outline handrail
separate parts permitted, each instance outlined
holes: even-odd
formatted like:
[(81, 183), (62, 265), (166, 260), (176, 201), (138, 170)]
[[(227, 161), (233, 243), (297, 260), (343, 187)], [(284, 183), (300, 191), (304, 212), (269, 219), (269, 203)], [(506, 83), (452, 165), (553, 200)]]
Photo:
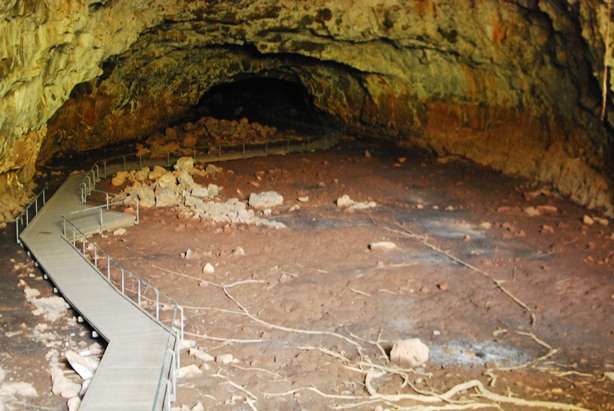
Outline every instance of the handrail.
[[(25, 229), (46, 203), (47, 197), (48, 186), (46, 183), (42, 190), (36, 195), (34, 199), (29, 202), (21, 213), (15, 218), (16, 242), (17, 244), (22, 245), (20, 237), (20, 233)], [(34, 212), (31, 216), (30, 210), (33, 205), (34, 207)], [(39, 198), (42, 201), (39, 208)], [(25, 223), (23, 222), (25, 217)]]

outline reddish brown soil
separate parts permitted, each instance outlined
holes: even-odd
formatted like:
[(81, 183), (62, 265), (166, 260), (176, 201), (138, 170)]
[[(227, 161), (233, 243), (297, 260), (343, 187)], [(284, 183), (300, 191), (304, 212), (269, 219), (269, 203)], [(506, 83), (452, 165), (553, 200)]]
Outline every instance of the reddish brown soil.
[[(206, 364), (185, 355), (184, 363), (202, 366), (203, 376), (180, 381), (179, 404), (192, 404), (199, 400), (211, 409), (247, 409), (245, 392), (229, 383), (229, 379), (254, 394), (258, 409), (319, 409), (356, 402), (325, 398), (310, 392), (274, 397), (266, 394), (313, 386), (327, 393), (365, 396), (364, 375), (345, 369), (343, 361), (299, 347), (316, 346), (343, 353), (352, 361), (360, 360), (355, 349), (340, 338), (276, 330), (247, 318), (219, 287), (206, 283), (229, 284), (245, 280), (257, 280), (229, 288), (228, 292), (260, 319), (285, 327), (336, 332), (375, 341), (379, 333), (386, 349), (398, 338), (418, 337), (431, 348), (431, 359), (423, 371), (433, 373), (431, 378), (409, 375), (419, 389), (443, 391), (460, 382), (475, 378), (489, 382), (484, 370), (500, 365), (519, 365), (547, 354), (547, 349), (519, 331), (531, 332), (558, 350), (546, 369), (524, 368), (517, 371), (498, 371), (494, 391), (530, 399), (553, 400), (599, 409), (614, 409), (614, 384), (602, 376), (614, 370), (614, 247), (613, 226), (585, 226), (581, 220), (587, 211), (561, 198), (542, 196), (527, 202), (522, 193), (531, 190), (526, 182), (463, 163), (440, 164), (433, 159), (410, 153), (405, 163), (395, 167), (395, 158), (384, 150), (371, 149), (373, 156), (367, 159), (359, 149), (219, 163), (227, 172), (208, 181), (224, 187), (223, 196), (245, 198), (252, 192), (276, 190), (287, 200), (270, 217), (286, 223), (288, 229), (212, 225), (204, 222), (178, 219), (173, 209), (144, 210), (141, 222), (122, 237), (107, 236), (98, 240), (100, 245), (128, 268), (147, 278), (186, 306), (187, 332), (213, 337), (262, 340), (254, 343), (223, 342), (190, 335), (202, 349), (213, 355), (231, 353), (239, 362), (232, 365)], [(402, 232), (403, 228), (428, 237), (429, 242), (486, 272), (528, 306), (538, 320), (531, 326), (529, 313), (502, 293), (485, 274), (470, 270)], [(374, 200), (380, 205), (373, 210), (350, 213), (339, 210), (333, 201), (344, 193), (359, 201)], [(388, 393), (411, 392), (397, 376), (377, 380), (378, 391)], [(559, 210), (553, 215), (530, 217), (522, 211), (525, 206), (551, 204)], [(394, 241), (399, 249), (388, 252), (368, 251), (368, 243), (382, 240)], [(384, 363), (375, 346), (361, 341), (367, 356), (379, 363)], [(202, 267), (209, 262), (215, 266), (214, 274), (203, 274)], [(190, 247), (196, 255), (187, 261), (180, 254)], [(244, 248), (246, 256), (231, 255), (238, 246)], [(555, 370), (582, 372), (557, 376)], [(309, 195), (309, 203), (299, 203), (297, 197)], [(493, 225), (487, 230), (478, 226), (485, 221)], [(553, 233), (544, 233), (544, 224), (553, 227)], [(288, 211), (295, 204), (301, 205), (298, 211)], [(503, 409), (524, 409), (504, 404)], [(510, 332), (492, 334), (499, 328)], [(373, 409), (376, 403), (361, 408)]]

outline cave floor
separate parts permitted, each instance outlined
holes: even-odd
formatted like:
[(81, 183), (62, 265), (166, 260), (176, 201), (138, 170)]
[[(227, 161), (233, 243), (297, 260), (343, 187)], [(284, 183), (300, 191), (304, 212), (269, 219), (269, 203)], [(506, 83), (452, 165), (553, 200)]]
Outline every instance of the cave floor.
[[(102, 248), (129, 269), (150, 280), (186, 307), (186, 330), (198, 349), (219, 358), (209, 363), (184, 353), (182, 366), (195, 364), (202, 373), (179, 381), (178, 405), (191, 406), (200, 401), (209, 409), (321, 409), (344, 406), (365, 409), (416, 404), (411, 401), (371, 402), (365, 387), (364, 361), (390, 367), (377, 345), (388, 351), (395, 340), (418, 337), (431, 348), (428, 364), (412, 372), (387, 374), (370, 382), (378, 393), (394, 394), (422, 392), (444, 392), (456, 384), (477, 378), (495, 392), (529, 400), (546, 400), (581, 405), (591, 409), (614, 410), (614, 382), (605, 374), (614, 372), (614, 242), (612, 226), (582, 223), (587, 211), (521, 179), (516, 179), (457, 160), (437, 159), (414, 153), (404, 153), (405, 161), (385, 148), (369, 147), (369, 157), (362, 147), (324, 152), (223, 162), (224, 173), (196, 181), (223, 186), (222, 198), (247, 198), (251, 192), (275, 190), (286, 198), (283, 205), (274, 209), (270, 218), (286, 223), (287, 229), (212, 224), (179, 218), (173, 209), (143, 209), (140, 225), (129, 228), (124, 236), (102, 235), (96, 240)], [(42, 393), (48, 376), (44, 362), (44, 346), (33, 344), (31, 360), (41, 362), (27, 376)], [(334, 200), (347, 193), (354, 201), (376, 201), (376, 208), (348, 213), (337, 207)], [(23, 358), (19, 344), (2, 344), (5, 358)], [(371, 251), (367, 245), (379, 241), (393, 241), (398, 247), (389, 251)], [(531, 217), (524, 208), (539, 205), (555, 206)], [(25, 309), (29, 304), (21, 301), (3, 305)], [(16, 290), (2, 286), (2, 301)], [(204, 264), (213, 264), (215, 273), (203, 273)], [(502, 409), (527, 409), (519, 405), (501, 404)], [(495, 281), (519, 300), (515, 301), (498, 288)], [(315, 387), (327, 396), (308, 391), (305, 387)], [(181, 257), (187, 249), (193, 250), (191, 259)], [(466, 394), (463, 398), (482, 403), (480, 399)], [(457, 263), (453, 257), (471, 265), (472, 269)], [(241, 246), (246, 255), (232, 252)], [(52, 406), (62, 403), (47, 397)], [(6, 314), (0, 319), (9, 327)], [(308, 195), (307, 203), (297, 200)]]
[[(219, 163), (226, 171), (217, 177), (199, 180), (223, 186), (223, 198), (247, 198), (251, 192), (274, 190), (285, 196), (285, 203), (274, 210), (271, 217), (289, 227), (279, 230), (250, 226), (225, 226), (181, 219), (170, 209), (144, 210), (141, 224), (128, 230), (126, 236), (100, 238), (100, 245), (124, 265), (150, 279), (186, 307), (188, 337), (212, 357), (230, 353), (235, 360), (229, 364), (205, 362), (186, 354), (183, 365), (196, 364), (203, 374), (180, 381), (179, 404), (192, 405), (198, 401), (213, 409), (247, 409), (250, 401), (259, 409), (318, 409), (367, 401), (364, 375), (346, 367), (361, 360), (356, 348), (340, 337), (304, 331), (333, 331), (361, 344), (364, 356), (380, 364), (386, 364), (374, 340), (387, 350), (396, 339), (418, 337), (430, 347), (430, 361), (420, 371), (407, 377), (419, 390), (443, 392), (458, 383), (475, 378), (487, 383), (497, 376), (493, 391), (525, 398), (557, 401), (600, 409), (614, 409), (614, 383), (603, 375), (614, 370), (614, 241), (611, 226), (582, 224), (585, 210), (545, 190), (541, 192), (526, 182), (458, 161), (441, 161), (410, 153), (402, 163), (386, 149), (370, 148), (371, 155), (365, 156), (363, 148)], [(388, 375), (373, 383), (380, 394), (410, 392), (399, 375)], [(377, 208), (352, 212), (339, 210), (334, 201), (345, 193), (357, 201), (375, 200)], [(290, 392), (303, 387), (316, 387), (324, 393), (363, 396), (349, 400), (324, 397), (311, 391)], [(369, 251), (368, 243), (392, 240), (398, 247), (391, 251)], [(545, 204), (557, 207), (530, 217), (523, 208)], [(495, 280), (521, 301), (525, 308), (497, 288)], [(450, 255), (472, 265), (476, 270), (455, 263)], [(215, 267), (215, 273), (202, 273), (207, 262)], [(517, 370), (486, 371), (493, 368), (520, 366)], [(329, 355), (324, 349), (345, 355), (345, 360)], [(551, 351), (546, 345), (557, 351), (547, 358), (532, 362)], [(189, 248), (194, 253), (188, 260), (180, 256)], [(373, 410), (377, 402), (357, 408)], [(525, 409), (505, 403), (503, 409)], [(246, 316), (237, 302), (245, 307), (253, 317)], [(246, 255), (233, 253), (240, 246)], [(307, 203), (297, 200), (308, 195)]]

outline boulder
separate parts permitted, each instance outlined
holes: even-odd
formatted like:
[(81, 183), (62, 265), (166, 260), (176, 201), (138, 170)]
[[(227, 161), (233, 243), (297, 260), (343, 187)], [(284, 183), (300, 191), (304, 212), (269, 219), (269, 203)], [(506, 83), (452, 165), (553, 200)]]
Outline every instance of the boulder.
[(427, 362), (429, 358), (429, 349), (419, 338), (412, 338), (398, 341), (394, 344), (390, 353), (390, 361), (400, 366), (412, 368), (421, 366)]
[(155, 192), (155, 203), (156, 207), (171, 207), (176, 206), (179, 202), (178, 196), (174, 190), (170, 188), (158, 187)]
[(194, 168), (194, 159), (191, 157), (182, 157), (180, 158), (179, 158), (174, 166), (174, 169), (180, 172), (183, 171), (189, 174), (191, 174)]
[(156, 165), (150, 173), (149, 172), (148, 178), (151, 180), (156, 180), (160, 178), (162, 176), (168, 173), (168, 170), (160, 166)]
[(129, 177), (130, 176), (129, 172), (125, 171), (118, 171), (112, 179), (111, 183), (114, 187), (118, 187), (124, 185)]

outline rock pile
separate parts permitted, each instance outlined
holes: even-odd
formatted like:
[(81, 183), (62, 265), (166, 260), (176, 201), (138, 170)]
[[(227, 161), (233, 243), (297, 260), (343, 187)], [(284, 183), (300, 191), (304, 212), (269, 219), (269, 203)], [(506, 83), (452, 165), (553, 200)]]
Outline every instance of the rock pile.
[[(232, 198), (224, 202), (214, 201), (223, 189), (215, 184), (202, 185), (194, 181), (193, 175), (204, 176), (211, 176), (221, 172), (221, 168), (211, 165), (204, 168), (194, 165), (193, 159), (189, 157), (182, 157), (177, 160), (173, 171), (157, 166), (152, 169), (145, 167), (139, 170), (117, 172), (111, 181), (115, 187), (131, 183), (123, 189), (122, 194), (126, 199), (126, 204), (135, 204), (138, 199), (140, 207), (148, 208), (155, 207), (176, 207), (181, 217), (198, 219), (218, 223), (248, 224), (268, 226), (275, 228), (284, 228), (284, 224), (258, 217), (253, 209), (248, 209), (246, 203), (236, 198)], [(264, 193), (266, 198), (269, 199), (271, 193)], [(277, 203), (280, 199), (276, 198), (270, 201)]]
[(240, 120), (228, 120), (209, 117), (203, 117), (199, 120), (168, 128), (162, 133), (153, 134), (144, 144), (137, 145), (137, 153), (145, 157), (158, 158), (165, 158), (168, 153), (190, 154), (196, 146), (208, 146), (212, 148), (228, 145), (239, 145), (244, 143), (255, 144), (262, 144), (273, 139), (277, 132), (276, 128), (266, 126), (256, 122), (251, 122), (244, 118)]

